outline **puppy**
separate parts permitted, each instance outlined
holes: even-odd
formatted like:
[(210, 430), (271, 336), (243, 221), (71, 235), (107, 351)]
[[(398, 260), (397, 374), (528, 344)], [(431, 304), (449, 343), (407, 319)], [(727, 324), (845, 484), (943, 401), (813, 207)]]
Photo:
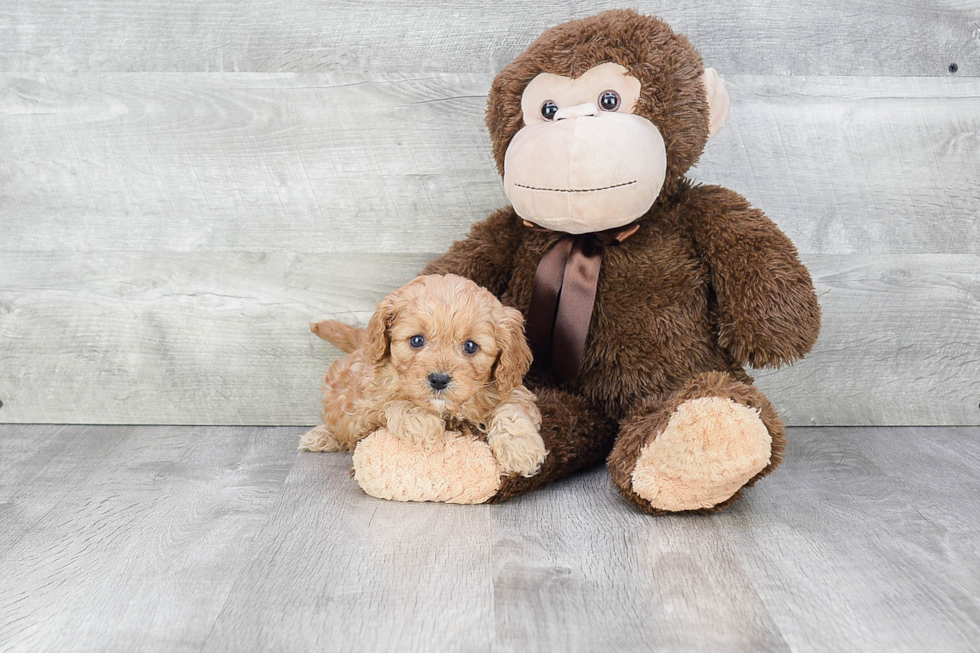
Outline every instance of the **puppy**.
[(333, 363), (326, 374), (322, 424), (303, 435), (299, 449), (311, 451), (353, 450), (357, 442), (382, 426), (401, 438), (418, 445), (434, 442), (448, 430), (472, 428), (483, 433), (504, 473), (531, 476), (538, 471), (547, 453), (539, 431), (541, 419), (533, 394), (521, 384), (532, 360), (523, 332), (523, 316), (515, 309), (503, 306), (492, 293), (457, 275), (422, 275), (383, 299), (364, 330), (330, 320), (310, 325), (313, 332), (349, 354)]

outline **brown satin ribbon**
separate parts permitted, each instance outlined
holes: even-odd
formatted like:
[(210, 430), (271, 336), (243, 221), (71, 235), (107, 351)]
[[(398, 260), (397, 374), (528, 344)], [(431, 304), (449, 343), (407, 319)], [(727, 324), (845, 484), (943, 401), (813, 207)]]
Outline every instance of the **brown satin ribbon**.
[[(527, 333), (537, 366), (545, 369), (550, 368), (556, 380), (560, 383), (576, 379), (580, 368), (597, 289), (598, 279), (605, 248), (618, 245), (634, 234), (640, 226), (635, 223), (606, 231), (576, 235), (566, 234), (543, 256), (536, 270), (527, 319)], [(549, 231), (525, 220), (524, 225), (536, 230)]]

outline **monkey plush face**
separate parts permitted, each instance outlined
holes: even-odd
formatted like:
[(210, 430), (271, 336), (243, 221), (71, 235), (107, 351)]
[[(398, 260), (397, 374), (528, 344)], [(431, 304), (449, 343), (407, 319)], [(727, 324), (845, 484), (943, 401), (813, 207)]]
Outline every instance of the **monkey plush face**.
[(660, 195), (696, 161), (707, 139), (719, 130), (727, 117), (728, 99), (722, 82), (713, 69), (703, 69), (699, 55), (687, 40), (656, 19), (627, 10), (616, 10), (551, 28), (496, 77), (489, 98), (487, 120), (507, 194), (518, 216), (542, 227), (575, 234), (599, 231), (629, 224), (647, 213)]
[(504, 172), (505, 189), (518, 215), (540, 226), (576, 234), (607, 229), (624, 225), (643, 215), (652, 205), (661, 191), (666, 174), (667, 154), (662, 134), (651, 121), (632, 112), (640, 95), (640, 82), (621, 65), (609, 62), (594, 67), (577, 79), (546, 73), (537, 75), (524, 90), (521, 103), (525, 126), (515, 135), (505, 153)]

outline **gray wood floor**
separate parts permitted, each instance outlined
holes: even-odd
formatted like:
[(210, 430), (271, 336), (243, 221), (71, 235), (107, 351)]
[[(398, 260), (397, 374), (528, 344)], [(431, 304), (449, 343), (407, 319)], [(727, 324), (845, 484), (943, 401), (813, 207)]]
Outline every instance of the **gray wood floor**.
[(571, 651), (703, 650), (708, 651), (978, 650), (980, 636), (980, 435), (977, 428), (792, 428), (787, 463), (729, 511), (709, 517), (651, 517), (632, 510), (612, 490), (602, 468), (504, 505), (473, 507), (382, 502), (363, 495), (349, 476), (346, 454), (297, 454), (298, 428), (232, 427), (0, 425), (0, 651), (268, 650)]

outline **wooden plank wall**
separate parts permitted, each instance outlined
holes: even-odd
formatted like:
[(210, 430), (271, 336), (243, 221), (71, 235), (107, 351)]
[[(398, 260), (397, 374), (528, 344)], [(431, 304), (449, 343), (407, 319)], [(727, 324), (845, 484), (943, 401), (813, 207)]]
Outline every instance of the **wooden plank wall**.
[[(332, 316), (363, 323), (378, 300), (465, 233), (469, 224), (506, 203), (481, 120), (492, 75), (547, 26), (616, 5), (610, 3), (426, 2), (257, 2), (0, 0), (0, 422), (312, 424), (317, 418), (320, 376), (336, 352), (306, 331), (308, 321)], [(980, 4), (851, 0), (744, 2), (727, 0), (707, 3), (634, 2), (687, 34), (727, 82), (733, 102), (730, 122), (709, 146), (692, 176), (736, 189), (765, 211), (793, 238), (814, 275), (825, 314), (824, 334), (811, 356), (790, 369), (756, 375), (790, 424), (980, 424)]]

